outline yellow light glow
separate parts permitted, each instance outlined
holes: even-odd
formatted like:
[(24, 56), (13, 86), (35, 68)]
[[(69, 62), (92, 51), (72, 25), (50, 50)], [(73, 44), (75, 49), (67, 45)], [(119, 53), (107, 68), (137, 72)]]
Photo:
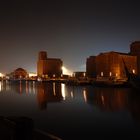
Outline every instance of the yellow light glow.
[(86, 75), (85, 71), (83, 74), (84, 78)]
[(2, 90), (2, 84), (0, 80), (0, 93)]
[(85, 88), (83, 91), (83, 93), (84, 101), (87, 102), (87, 93)]
[(1, 73), (0, 72), (0, 77), (3, 77), (5, 75)]
[(134, 74), (136, 73), (134, 68), (132, 71), (133, 75)]
[(102, 78), (104, 75), (104, 73), (102, 71), (101, 74)]
[(75, 97), (74, 96), (72, 90), (71, 93), (71, 98)]
[(53, 83), (53, 93), (55, 97), (56, 95), (56, 86), (54, 81)]
[(65, 84), (61, 84), (61, 91), (63, 99), (64, 101), (66, 97), (65, 88)]
[(62, 68), (63, 74), (70, 75), (72, 75), (73, 72), (72, 71), (67, 69), (66, 67), (62, 66)]
[(29, 77), (34, 77), (38, 75), (35, 73), (29, 73)]
[(104, 96), (102, 95), (101, 94), (101, 99), (103, 104), (105, 104)]

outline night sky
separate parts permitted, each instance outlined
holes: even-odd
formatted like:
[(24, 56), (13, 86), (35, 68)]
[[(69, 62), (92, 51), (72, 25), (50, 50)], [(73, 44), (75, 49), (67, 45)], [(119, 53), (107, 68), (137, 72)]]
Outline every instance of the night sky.
[(80, 71), (85, 69), (86, 58), (92, 55), (96, 55), (102, 52), (110, 51), (129, 52), (129, 46), (132, 42), (136, 40), (140, 40), (140, 2), (135, 0), (105, 0), (81, 1), (63, 0), (65, 1), (57, 0), (52, 0), (43, 2), (39, 0), (37, 1), (35, 0), (31, 2), (27, 1), (27, 2), (21, 0), (18, 2), (14, 2), (14, 1), (2, 3), (0, 5), (0, 72), (10, 72), (19, 67), (25, 68), (28, 72), (36, 72), (36, 63), (38, 56), (38, 51), (47, 51), (48, 57), (53, 58), (62, 58), (64, 66), (68, 68), (73, 71)]

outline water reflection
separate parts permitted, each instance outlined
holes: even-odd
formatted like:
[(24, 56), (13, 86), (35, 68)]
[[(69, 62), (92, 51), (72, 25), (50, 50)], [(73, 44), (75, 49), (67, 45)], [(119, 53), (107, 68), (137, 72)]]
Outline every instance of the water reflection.
[[(70, 103), (68, 104), (72, 106), (74, 102), (76, 107), (77, 103), (80, 105), (82, 111), (82, 108), (84, 111), (84, 107), (89, 106), (92, 108), (97, 108), (101, 111), (106, 113), (107, 112), (117, 112), (119, 113), (125, 111), (123, 112), (128, 112), (135, 120), (140, 122), (140, 94), (136, 92), (135, 92), (129, 88), (100, 88), (89, 86), (81, 86), (83, 87), (77, 86), (69, 86), (64, 84), (58, 83), (41, 82), (27, 81), (19, 81), (15, 82), (5, 81), (0, 81), (0, 92), (2, 93), (6, 93), (8, 92), (13, 93), (13, 97), (14, 97), (15, 93), (21, 97), (22, 99), (22, 94), (27, 99), (29, 94), (33, 94), (34, 95), (29, 97), (31, 98), (35, 97), (35, 103), (37, 103), (39, 108), (43, 110), (47, 108), (48, 103), (57, 103), (62, 101), (66, 103), (64, 104)], [(4, 97), (8, 97), (10, 95), (8, 95)], [(12, 97), (9, 97), (9, 101), (10, 99)]]
[(140, 125), (140, 93), (138, 92), (131, 91), (131, 92), (128, 97), (129, 105), (129, 110), (130, 110), (132, 115), (135, 120), (139, 122)]
[(84, 101), (87, 102), (87, 90), (85, 89), (83, 89), (83, 93)]
[(23, 93), (30, 94), (35, 94), (36, 92), (36, 86), (34, 81), (29, 82), (31, 81), (16, 81), (14, 82), (9, 82), (10, 84), (10, 90), (19, 94), (25, 94)]
[(71, 98), (75, 98), (74, 97), (73, 91), (70, 92)]
[(61, 83), (47, 83), (43, 82), (45, 83), (38, 83), (37, 88), (37, 97), (39, 108), (42, 110), (47, 108), (47, 103), (54, 102), (60, 102), (63, 98), (62, 99), (61, 88)]
[(124, 89), (108, 88), (110, 89), (106, 88), (103, 89), (99, 88), (94, 88), (93, 91), (93, 95), (92, 93), (91, 95), (89, 91), (87, 95), (87, 100), (89, 104), (92, 104), (98, 106), (101, 110), (112, 111), (116, 111), (126, 109), (128, 105), (128, 89)]
[(0, 93), (2, 90), (2, 82), (0, 80)]
[(108, 134), (112, 134), (114, 130), (115, 134), (118, 135), (118, 131), (124, 132), (128, 127), (130, 131), (125, 131), (128, 132), (136, 131), (135, 126), (140, 127), (140, 94), (132, 91), (130, 88), (100, 88), (89, 86), (70, 86), (59, 83), (31, 82), (27, 81), (15, 82), (3, 82), (1, 81), (0, 85), (1, 89), (0, 98), (0, 111), (2, 115), (7, 116), (12, 114), (17, 115), (26, 115), (31, 117), (34, 119), (37, 126), (42, 129), (47, 130), (56, 134), (61, 134), (57, 136), (65, 135), (66, 133), (75, 138), (75, 133), (79, 136), (85, 135), (94, 137), (97, 133), (95, 132), (100, 132), (97, 134), (102, 134), (107, 132)]
[(60, 102), (61, 100), (65, 100), (66, 96), (66, 92), (65, 85), (60, 83), (50, 82), (43, 82), (27, 81), (0, 81), (0, 92), (9, 92), (16, 93), (20, 95), (25, 94), (37, 94), (37, 101), (40, 109), (46, 109), (48, 101), (49, 102)]
[[(116, 112), (125, 111), (127, 110), (135, 120), (140, 122), (140, 94), (137, 92), (129, 88), (96, 88), (86, 87), (86, 92), (85, 92), (84, 91), (83, 95), (86, 100), (85, 101), (92, 106), (96, 106), (97, 107), (101, 110), (105, 112)], [(86, 93), (86, 97), (85, 94), (85, 93)]]
[(66, 95), (65, 90), (66, 92), (65, 85), (66, 84), (61, 84), (61, 90), (62, 88), (61, 92), (62, 90), (62, 96), (65, 101)]

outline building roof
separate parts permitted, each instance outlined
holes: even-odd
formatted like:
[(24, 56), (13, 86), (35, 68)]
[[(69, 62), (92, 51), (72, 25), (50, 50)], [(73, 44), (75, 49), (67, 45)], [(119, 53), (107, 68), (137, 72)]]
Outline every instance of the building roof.
[(114, 53), (122, 55), (130, 55), (130, 53), (122, 53), (122, 52), (110, 51), (111, 52), (100, 53), (99, 55), (107, 54), (112, 53)]
[(59, 58), (47, 58), (47, 60), (62, 60)]
[(26, 73), (26, 70), (22, 68), (18, 68), (14, 70), (17, 71), (25, 71)]
[(136, 44), (140, 44), (140, 41), (135, 41), (131, 43), (131, 45)]

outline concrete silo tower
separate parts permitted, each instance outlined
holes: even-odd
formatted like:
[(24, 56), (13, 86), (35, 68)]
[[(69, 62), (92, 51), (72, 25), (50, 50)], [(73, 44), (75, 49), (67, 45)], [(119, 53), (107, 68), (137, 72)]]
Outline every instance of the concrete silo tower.
[(47, 72), (46, 61), (47, 63), (47, 52), (43, 51), (39, 52), (37, 66), (37, 74), (38, 76), (42, 76), (46, 74)]

